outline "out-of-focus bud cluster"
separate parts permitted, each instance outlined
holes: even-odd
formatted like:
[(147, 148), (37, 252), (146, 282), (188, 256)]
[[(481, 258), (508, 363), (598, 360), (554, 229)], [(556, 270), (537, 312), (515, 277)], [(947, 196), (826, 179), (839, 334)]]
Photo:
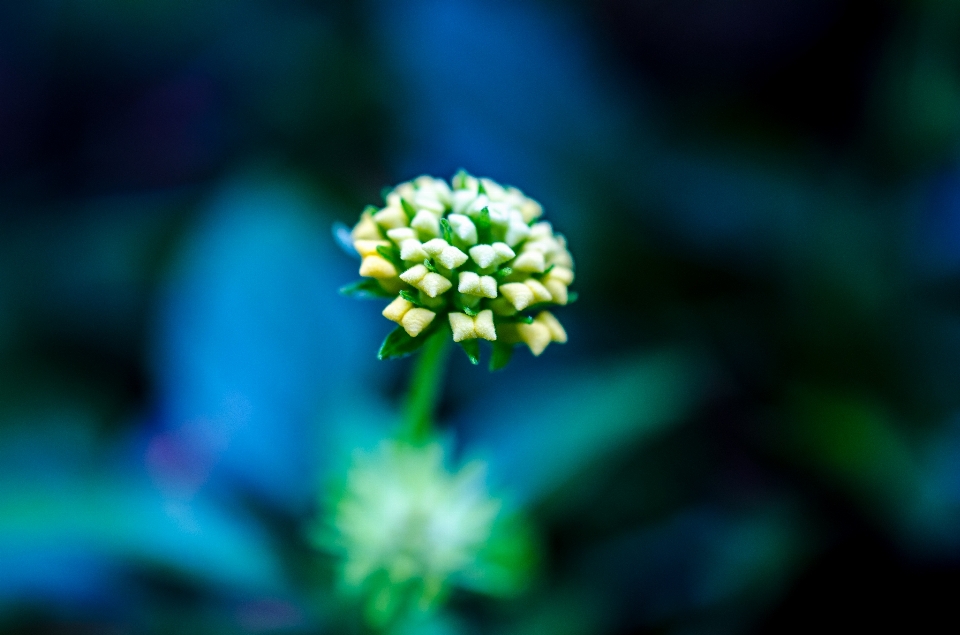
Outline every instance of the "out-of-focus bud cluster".
[(339, 555), (339, 583), (344, 591), (362, 598), (368, 622), (381, 627), (404, 615), (428, 612), (439, 606), (453, 586), (494, 595), (509, 595), (519, 590), (531, 565), (529, 541), (514, 521), (506, 521), (501, 502), (488, 494), (485, 483), (486, 464), (473, 462), (452, 473), (444, 466), (444, 452), (439, 444), (411, 445), (396, 441), (384, 441), (375, 452), (357, 451), (342, 488), (317, 535), (322, 547)]
[(535, 355), (540, 355), (550, 342), (565, 343), (567, 336), (559, 321), (545, 308), (550, 305), (564, 305), (576, 298), (568, 289), (574, 280), (574, 263), (563, 236), (554, 232), (549, 222), (541, 221), (542, 206), (514, 187), (504, 187), (491, 180), (459, 172), (450, 183), (426, 175), (399, 185), (387, 194), (385, 208), (368, 207), (350, 234), (354, 247), (361, 257), (360, 275), (375, 280), (382, 294), (397, 294), (382, 314), (399, 325), (411, 339), (421, 337), (443, 322), (449, 323), (455, 342), (483, 339), (507, 345), (525, 343)]

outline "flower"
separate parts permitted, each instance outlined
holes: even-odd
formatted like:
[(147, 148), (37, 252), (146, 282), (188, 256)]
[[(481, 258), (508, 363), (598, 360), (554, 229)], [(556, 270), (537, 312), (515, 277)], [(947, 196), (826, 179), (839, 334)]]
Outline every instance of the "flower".
[[(385, 208), (367, 208), (350, 234), (354, 247), (361, 257), (360, 275), (372, 281), (350, 287), (395, 299), (382, 311), (385, 318), (400, 324), (392, 342), (405, 353), (414, 350), (419, 342), (398, 344), (398, 337), (424, 338), (436, 328), (449, 324), (455, 342), (480, 338), (506, 345), (526, 344), (534, 355), (540, 355), (550, 342), (566, 342), (566, 334), (555, 316), (542, 310), (546, 305), (565, 305), (577, 297), (568, 290), (574, 279), (574, 263), (563, 236), (555, 233), (550, 223), (540, 220), (542, 207), (519, 190), (461, 171), (449, 182), (426, 175), (401, 184), (387, 193)], [(497, 337), (502, 330), (508, 337)]]
[[(444, 466), (444, 452), (439, 444), (412, 445), (396, 441), (385, 441), (373, 452), (356, 451), (341, 491), (334, 498), (319, 534), (321, 545), (339, 555), (339, 580), (342, 590), (363, 597), (368, 620), (375, 625), (384, 626), (404, 610), (428, 611), (436, 607), (452, 585), (498, 595), (518, 591), (531, 563), (528, 535), (505, 521), (501, 501), (489, 495), (485, 485), (485, 463), (471, 462), (452, 472)], [(506, 565), (502, 557), (503, 549), (519, 555)], [(491, 547), (500, 555), (492, 557)]]

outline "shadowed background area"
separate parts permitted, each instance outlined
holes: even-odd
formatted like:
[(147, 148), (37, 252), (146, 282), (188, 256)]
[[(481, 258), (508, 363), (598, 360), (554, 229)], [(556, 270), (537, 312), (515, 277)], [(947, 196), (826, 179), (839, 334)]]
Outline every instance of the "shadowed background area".
[(0, 631), (12, 633), (360, 633), (336, 591), (330, 558), (312, 546), (304, 531), (355, 447), (368, 447), (393, 430), (411, 361), (377, 362), (375, 351), (392, 326), (379, 315), (383, 305), (341, 297), (336, 290), (357, 278), (357, 262), (340, 250), (329, 229), (336, 222), (353, 224), (366, 204), (382, 205), (381, 189), (425, 173), (448, 178), (459, 168), (517, 186), (539, 202), (576, 257), (578, 303), (555, 311), (571, 337), (536, 359), (520, 350), (507, 370), (493, 374), (453, 354), (439, 416), (455, 457), (486, 460), (490, 490), (529, 517), (539, 544), (535, 577), (522, 595), (501, 601), (459, 592), (417, 632), (442, 634), (804, 633), (827, 624), (848, 628), (956, 626), (956, 591), (960, 586), (960, 3), (953, 0), (616, 0), (548, 2), (532, 0), (235, 0), (109, 1), (41, 0), (0, 6)]

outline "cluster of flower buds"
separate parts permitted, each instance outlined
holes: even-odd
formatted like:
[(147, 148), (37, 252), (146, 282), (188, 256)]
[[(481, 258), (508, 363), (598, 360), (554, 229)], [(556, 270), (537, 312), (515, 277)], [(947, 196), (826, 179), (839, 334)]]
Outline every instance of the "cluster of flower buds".
[(379, 295), (396, 296), (382, 314), (399, 325), (408, 338), (419, 338), (443, 321), (449, 323), (454, 341), (464, 344), (484, 338), (510, 350), (518, 343), (525, 343), (535, 355), (540, 355), (550, 342), (565, 343), (567, 336), (561, 324), (545, 307), (549, 305), (564, 305), (576, 298), (568, 289), (574, 279), (574, 265), (563, 235), (555, 234), (549, 222), (539, 221), (543, 208), (516, 188), (503, 186), (488, 179), (479, 179), (460, 171), (450, 183), (426, 175), (398, 186), (387, 194), (385, 208), (368, 207), (351, 233), (352, 244), (361, 257), (360, 275), (371, 280), (362, 289), (369, 293), (374, 283)]
[(344, 590), (365, 597), (367, 618), (373, 625), (384, 626), (405, 610), (424, 612), (435, 608), (452, 587), (458, 586), (488, 594), (506, 595), (521, 583), (528, 565), (521, 561), (507, 569), (502, 562), (490, 562), (484, 549), (493, 541), (521, 554), (529, 551), (525, 535), (511, 527), (501, 509), (501, 502), (488, 494), (485, 483), (486, 465), (475, 461), (451, 473), (444, 464), (444, 452), (439, 444), (415, 445), (385, 440), (375, 452), (357, 451), (327, 522), (317, 528), (316, 537), (323, 546), (341, 555), (340, 583)]

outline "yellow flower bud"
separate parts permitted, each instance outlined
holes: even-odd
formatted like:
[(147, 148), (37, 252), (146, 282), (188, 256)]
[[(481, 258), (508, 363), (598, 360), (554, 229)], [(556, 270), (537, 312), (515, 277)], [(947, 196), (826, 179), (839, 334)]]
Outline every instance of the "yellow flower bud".
[(531, 324), (519, 323), (516, 326), (519, 337), (529, 348), (534, 356), (539, 356), (546, 348), (551, 341), (551, 334), (549, 328), (545, 325), (536, 321)]
[(495, 279), (491, 276), (479, 276), (475, 272), (460, 272), (458, 292), (481, 297), (492, 298), (497, 298), (497, 284)]
[(410, 302), (401, 297), (397, 297), (383, 310), (382, 315), (388, 319), (399, 324), (404, 315), (415, 306)]
[(370, 214), (365, 212), (358, 223), (351, 232), (351, 237), (354, 241), (359, 240), (379, 240), (382, 238), (379, 227), (373, 220)]
[(400, 255), (402, 260), (409, 261), (422, 262), (428, 258), (427, 253), (423, 250), (422, 243), (416, 239), (407, 239), (400, 246)]
[(534, 302), (534, 292), (526, 285), (522, 283), (508, 283), (500, 286), (500, 293), (518, 310), (522, 310)]
[(544, 280), (543, 284), (552, 297), (552, 302), (553, 302), (559, 305), (566, 305), (568, 302), (568, 289), (566, 284), (556, 279), (550, 278)]
[(426, 329), (436, 316), (434, 312), (424, 308), (415, 307), (408, 310), (403, 316), (400, 323), (408, 334), (412, 337), (416, 337), (425, 329)]
[(436, 237), (440, 235), (440, 231), (439, 216), (427, 210), (420, 209), (411, 221), (410, 226), (418, 232), (419, 237), (428, 239)]
[(393, 264), (381, 256), (377, 255), (371, 255), (363, 258), (359, 272), (361, 276), (382, 279), (392, 278), (397, 276), (397, 271)]
[(386, 207), (373, 215), (373, 220), (382, 227), (389, 229), (404, 227), (408, 226), (408, 217), (402, 208), (398, 207)]
[(534, 322), (545, 326), (550, 333), (551, 341), (559, 343), (567, 343), (567, 335), (564, 328), (553, 314), (547, 311), (541, 311), (535, 319)]
[(535, 273), (542, 273), (546, 267), (545, 258), (542, 252), (535, 250), (529, 250), (523, 252), (517, 256), (512, 266), (515, 271)]
[(414, 239), (418, 239), (418, 235), (415, 229), (408, 227), (398, 227), (400, 228), (391, 229), (386, 232), (388, 237), (398, 245), (401, 245), (405, 240)]
[(437, 297), (452, 288), (452, 283), (445, 277), (437, 273), (429, 272), (420, 280), (414, 285), (431, 298)]
[(491, 341), (496, 341), (497, 337), (492, 310), (484, 310), (474, 317), (458, 312), (450, 312), (449, 319), (454, 341), (458, 342), (470, 339), (482, 338)]
[(547, 276), (547, 279), (555, 279), (566, 285), (572, 284), (574, 280), (574, 272), (570, 269), (566, 267), (557, 265), (551, 270)]
[(551, 294), (545, 286), (537, 280), (530, 278), (523, 282), (532, 292), (536, 303), (549, 302), (553, 299)]
[(354, 241), (354, 247), (361, 256), (364, 257), (378, 255), (377, 247), (382, 246), (389, 247), (390, 245), (389, 241), (379, 240), (372, 240), (363, 239)]

